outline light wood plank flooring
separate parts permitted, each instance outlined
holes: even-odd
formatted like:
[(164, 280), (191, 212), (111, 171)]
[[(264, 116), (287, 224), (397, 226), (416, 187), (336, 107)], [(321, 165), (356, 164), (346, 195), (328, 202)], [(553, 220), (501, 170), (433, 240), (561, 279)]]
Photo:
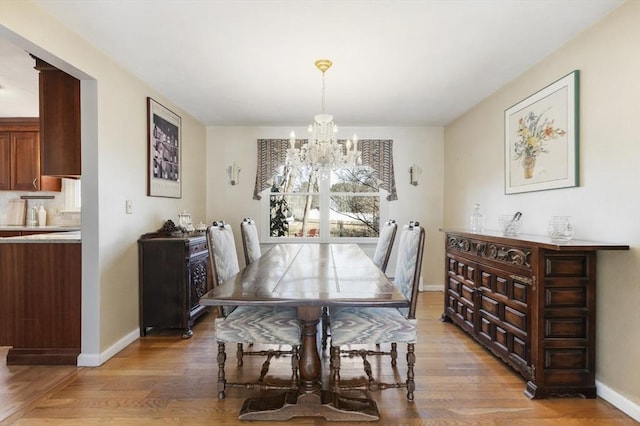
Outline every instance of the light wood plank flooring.
[[(180, 339), (179, 332), (169, 330), (153, 333), (138, 340), (99, 368), (84, 368), (49, 366), (44, 367), (0, 366), (0, 424), (31, 425), (153, 425), (172, 424), (187, 425), (274, 424), (274, 422), (241, 422), (236, 418), (242, 403), (251, 391), (230, 388), (224, 401), (217, 401), (216, 384), (217, 377), (216, 354), (212, 315), (207, 315), (194, 327), (194, 336), (187, 340)], [(416, 377), (417, 387), (414, 404), (406, 402), (404, 389), (391, 389), (371, 395), (377, 401), (382, 417), (378, 425), (545, 425), (582, 426), (589, 425), (633, 425), (637, 423), (602, 399), (567, 398), (542, 400), (530, 400), (523, 396), (524, 380), (474, 342), (454, 325), (439, 322), (443, 301), (442, 293), (421, 293), (419, 300), (420, 340), (416, 347)], [(228, 379), (242, 381), (241, 374), (253, 376), (259, 373), (260, 359), (256, 357), (247, 358), (239, 374), (235, 367), (232, 350), (229, 356)], [(402, 352), (399, 358), (398, 372), (392, 370), (387, 356), (380, 362), (372, 358), (374, 373), (386, 375), (404, 375), (404, 345), (398, 345)], [(362, 376), (361, 361), (347, 359), (342, 364), (342, 377)], [(271, 372), (274, 376), (289, 374), (289, 358), (273, 361)], [(330, 423), (321, 418), (299, 418), (287, 422), (291, 424), (321, 425)], [(6, 348), (0, 348), (0, 356), (6, 357)], [(329, 362), (325, 352), (323, 362)]]

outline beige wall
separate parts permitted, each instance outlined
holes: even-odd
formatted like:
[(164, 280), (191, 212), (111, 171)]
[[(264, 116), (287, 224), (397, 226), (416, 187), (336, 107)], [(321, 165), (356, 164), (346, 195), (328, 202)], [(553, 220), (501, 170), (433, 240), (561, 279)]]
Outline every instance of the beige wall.
[[(204, 155), (207, 129), (144, 83), (131, 75), (28, 1), (0, 1), (0, 36), (5, 37), (82, 80), (83, 120), (82, 124), (83, 174), (82, 224), (83, 244), (83, 307), (81, 364), (98, 365), (138, 335), (138, 292), (137, 239), (141, 234), (158, 229), (166, 219), (177, 220), (177, 214), (185, 208), (199, 218), (205, 215)], [(182, 159), (183, 163), (182, 176), (182, 199), (150, 197), (146, 196), (147, 133), (146, 96), (152, 97), (182, 117)], [(133, 200), (133, 214), (125, 215), (125, 200)]]
[[(497, 229), (497, 215), (504, 212), (523, 211), (523, 233), (546, 234), (546, 225), (550, 215), (564, 214), (573, 216), (578, 239), (624, 243), (632, 246), (629, 252), (602, 252), (598, 253), (597, 296), (597, 379), (600, 384), (620, 394), (636, 405), (640, 402), (640, 369), (636, 366), (640, 355), (640, 220), (640, 123), (640, 1), (629, 1), (598, 24), (581, 34), (531, 69), (448, 126), (445, 131), (445, 185), (444, 226), (449, 227), (467, 226), (472, 204), (479, 202), (484, 210), (486, 228)], [(580, 70), (580, 187), (511, 195), (504, 195), (504, 131), (503, 122), (504, 110), (575, 69)]]
[[(356, 133), (360, 139), (392, 139), (394, 143), (394, 167), (398, 200), (389, 202), (387, 217), (396, 219), (400, 225), (417, 219), (426, 229), (426, 242), (422, 273), (425, 286), (435, 286), (442, 289), (443, 267), (442, 235), (439, 231), (442, 220), (444, 161), (443, 127), (417, 127), (395, 128), (388, 127), (358, 128), (340, 126), (340, 135), (350, 135)], [(230, 223), (234, 228), (239, 257), (243, 259), (239, 236), (239, 222), (244, 216), (256, 219), (260, 231), (265, 229), (261, 215), (261, 202), (252, 199), (256, 173), (257, 138), (287, 138), (292, 129), (299, 135), (307, 134), (306, 128), (287, 127), (208, 127), (207, 132), (207, 220), (221, 219)], [(229, 186), (226, 170), (235, 161), (241, 168), (239, 185)], [(418, 187), (409, 184), (409, 166), (415, 162), (422, 170)], [(392, 275), (395, 267), (395, 248), (387, 272)]]

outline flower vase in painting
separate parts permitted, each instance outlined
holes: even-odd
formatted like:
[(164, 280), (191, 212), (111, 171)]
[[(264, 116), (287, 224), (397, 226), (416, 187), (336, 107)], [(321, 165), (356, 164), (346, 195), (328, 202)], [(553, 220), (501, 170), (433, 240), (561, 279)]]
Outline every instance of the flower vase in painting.
[(543, 118), (544, 112), (537, 116), (532, 110), (518, 120), (518, 129), (517, 134), (518, 138), (514, 145), (514, 159), (518, 160), (522, 159), (523, 174), (525, 179), (531, 179), (534, 175), (535, 164), (538, 156), (545, 153), (550, 153), (547, 148), (547, 144), (552, 141), (565, 134), (566, 132), (560, 128), (554, 126), (554, 121), (547, 118)]

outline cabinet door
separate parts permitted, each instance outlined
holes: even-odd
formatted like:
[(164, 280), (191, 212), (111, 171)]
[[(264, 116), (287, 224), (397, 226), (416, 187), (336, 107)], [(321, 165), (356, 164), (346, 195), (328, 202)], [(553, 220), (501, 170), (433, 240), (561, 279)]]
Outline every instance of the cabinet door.
[(477, 308), (474, 304), (477, 278), (477, 268), (476, 264), (463, 258), (447, 254), (447, 278), (445, 300), (445, 312), (451, 320), (455, 322), (468, 332), (472, 332), (476, 329), (475, 324), (476, 317), (475, 313)]
[(37, 58), (36, 67), (40, 72), (39, 80), (40, 90), (40, 110), (42, 174), (52, 176), (81, 176), (80, 95), (80, 84), (79, 80)]
[(0, 190), (11, 190), (11, 184), (10, 173), (11, 163), (10, 148), (11, 144), (10, 139), (10, 132), (0, 132)]
[(204, 254), (195, 259), (192, 259), (190, 267), (190, 292), (189, 311), (199, 307), (199, 299), (209, 290), (207, 287), (207, 266), (208, 258), (206, 252)]
[(37, 132), (11, 132), (11, 148), (12, 152), (11, 177), (12, 189), (17, 190), (32, 191), (39, 190), (40, 164), (39, 137)]
[(480, 268), (480, 281), (478, 286), (477, 301), (479, 320), (477, 333), (478, 339), (486, 345), (497, 355), (527, 376), (530, 359), (529, 335), (531, 326), (528, 312), (530, 277), (513, 274), (507, 271), (483, 265)]

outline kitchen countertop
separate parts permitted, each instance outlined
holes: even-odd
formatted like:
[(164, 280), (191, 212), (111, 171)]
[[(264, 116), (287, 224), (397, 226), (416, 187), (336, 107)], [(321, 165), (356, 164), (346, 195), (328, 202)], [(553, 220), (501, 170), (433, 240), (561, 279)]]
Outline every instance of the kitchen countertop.
[(0, 244), (19, 243), (81, 243), (81, 231), (70, 231), (68, 232), (51, 232), (40, 234), (10, 237), (0, 238)]
[(79, 226), (52, 225), (42, 226), (11, 225), (10, 225), (0, 225), (0, 231), (40, 231), (44, 232), (59, 231), (80, 231), (81, 227)]

